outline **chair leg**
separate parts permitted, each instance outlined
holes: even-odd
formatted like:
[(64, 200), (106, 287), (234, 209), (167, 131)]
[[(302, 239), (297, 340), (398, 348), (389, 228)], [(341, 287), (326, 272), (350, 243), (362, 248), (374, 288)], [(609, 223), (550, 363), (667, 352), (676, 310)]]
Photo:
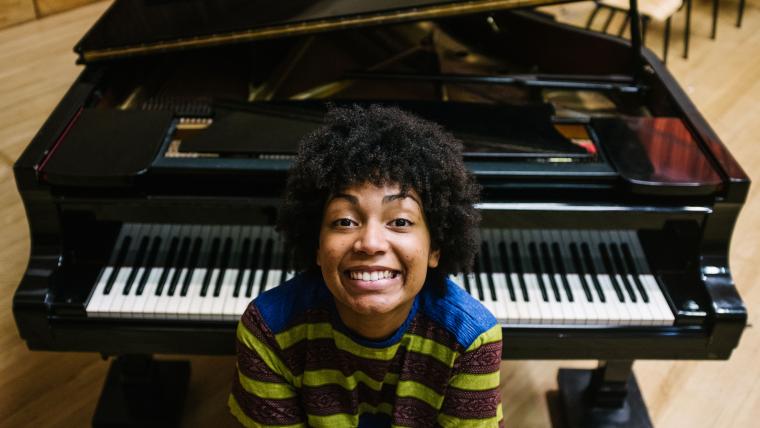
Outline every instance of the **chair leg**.
[(610, 9), (610, 13), (604, 24), (602, 31), (603, 33), (607, 33), (610, 24), (616, 13), (616, 10), (612, 9)]
[(692, 8), (692, 0), (686, 0), (686, 19), (684, 33), (684, 43), (683, 58), (688, 59), (689, 44), (690, 32), (691, 12)]
[(671, 23), (671, 17), (668, 17), (665, 23), (664, 37), (663, 56), (663, 63), (666, 64), (667, 62), (667, 57), (669, 44), (669, 40)]
[(712, 9), (712, 20), (711, 39), (715, 39), (716, 37), (717, 24), (719, 5), (719, 0), (713, 0)]
[(591, 26), (595, 17), (601, 8), (601, 6), (602, 5), (596, 4), (594, 9), (589, 16), (585, 28), (589, 30)]
[(645, 45), (647, 29), (648, 26), (649, 18), (645, 16), (641, 16), (641, 39), (642, 47), (646, 46)]
[(741, 27), (742, 18), (745, 5), (745, 0), (740, 0), (739, 3), (739, 7), (737, 19), (736, 27)]

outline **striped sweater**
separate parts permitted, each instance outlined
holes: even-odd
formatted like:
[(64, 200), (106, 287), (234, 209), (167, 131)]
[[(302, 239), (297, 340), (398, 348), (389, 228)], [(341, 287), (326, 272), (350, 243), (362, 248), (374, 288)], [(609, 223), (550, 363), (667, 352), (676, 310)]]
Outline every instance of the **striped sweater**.
[(416, 297), (408, 318), (395, 334), (381, 341), (371, 341), (353, 334), (340, 320), (332, 297), (321, 278), (311, 275), (300, 275), (260, 296), (243, 313), (237, 332), (237, 373), (228, 402), (231, 412), (244, 426), (317, 426), (332, 427), (355, 426), (367, 427), (378, 426), (502, 426), (502, 414), (499, 384), (499, 371), (501, 359), (501, 328), (492, 315), (475, 300), (452, 282), (448, 282), (445, 293), (438, 292), (427, 283)]

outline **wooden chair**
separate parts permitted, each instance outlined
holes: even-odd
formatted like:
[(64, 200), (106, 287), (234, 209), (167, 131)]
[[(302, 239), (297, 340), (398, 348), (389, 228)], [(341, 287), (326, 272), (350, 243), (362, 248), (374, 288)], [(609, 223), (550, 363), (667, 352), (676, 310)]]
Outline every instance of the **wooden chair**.
[[(671, 17), (686, 4), (686, 23), (684, 33), (684, 46), (683, 57), (688, 58), (691, 12), (691, 0), (638, 0), (638, 6), (639, 14), (641, 18), (642, 38), (642, 44), (645, 44), (646, 32), (649, 21), (653, 20), (665, 23), (664, 32), (663, 62), (667, 61), (671, 24)], [(625, 19), (618, 32), (618, 36), (622, 36), (630, 22), (629, 0), (595, 0), (596, 4), (587, 21), (586, 28), (590, 29), (595, 17), (601, 9), (608, 9), (610, 12), (601, 31), (606, 33), (616, 13), (621, 12), (625, 14)]]

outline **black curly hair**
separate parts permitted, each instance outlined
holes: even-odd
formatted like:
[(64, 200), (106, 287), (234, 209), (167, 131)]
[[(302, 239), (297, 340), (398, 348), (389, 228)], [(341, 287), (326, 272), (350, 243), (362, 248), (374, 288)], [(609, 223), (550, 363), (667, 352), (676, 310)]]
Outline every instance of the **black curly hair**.
[(474, 205), (478, 200), (480, 188), (472, 174), (467, 171), (462, 158), (462, 144), (453, 136), (438, 125), (421, 119), (397, 108), (377, 105), (365, 107), (355, 105), (350, 107), (338, 107), (330, 106), (323, 125), (301, 141), (297, 157), (289, 172), (285, 197), (279, 215), (277, 228), (284, 236), (296, 269), (314, 272), (321, 224), (324, 207), (330, 195), (338, 193), (348, 187), (368, 182), (379, 186), (392, 183), (398, 184), (403, 192), (413, 189), (420, 195), (431, 238), (432, 250), (440, 250), (439, 264), (435, 273), (442, 275), (470, 270), (474, 257), (478, 250), (478, 228), (480, 216)]

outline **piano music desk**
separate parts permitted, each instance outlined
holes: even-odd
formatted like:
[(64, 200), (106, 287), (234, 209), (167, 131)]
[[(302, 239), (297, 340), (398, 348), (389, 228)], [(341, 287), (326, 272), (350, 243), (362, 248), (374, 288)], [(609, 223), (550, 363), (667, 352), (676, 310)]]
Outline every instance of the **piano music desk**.
[[(11, 166), (79, 72), (70, 48), (105, 9), (109, 2), (100, 2), (79, 9), (0, 31), (0, 237), (0, 420), (4, 427), (87, 426), (90, 422), (109, 365), (94, 354), (30, 352), (18, 336), (11, 312), (12, 296), (25, 269), (29, 251), (27, 221), (13, 179)], [(711, 20), (709, 3), (695, 4), (691, 58), (687, 61), (675, 57), (668, 63), (675, 76), (752, 178), (760, 178), (760, 151), (757, 144), (760, 131), (760, 33), (746, 30), (760, 26), (759, 1), (750, 1), (745, 12), (744, 32), (725, 24), (720, 38), (713, 42), (707, 37)], [(752, 427), (760, 417), (760, 336), (755, 328), (748, 328), (730, 361), (636, 361), (634, 369), (653, 423), (660, 428)], [(545, 393), (556, 388), (557, 367), (594, 367), (594, 361), (504, 361), (502, 371), (505, 422), (511, 427), (544, 427), (549, 423)], [(192, 373), (185, 414), (185, 425), (192, 427), (236, 427), (225, 405), (235, 360), (231, 357), (192, 357)], [(760, 308), (760, 186), (753, 186), (737, 225), (731, 247), (731, 265), (738, 288), (749, 309), (749, 324), (758, 325)], [(647, 44), (659, 46), (657, 31), (652, 31)]]

